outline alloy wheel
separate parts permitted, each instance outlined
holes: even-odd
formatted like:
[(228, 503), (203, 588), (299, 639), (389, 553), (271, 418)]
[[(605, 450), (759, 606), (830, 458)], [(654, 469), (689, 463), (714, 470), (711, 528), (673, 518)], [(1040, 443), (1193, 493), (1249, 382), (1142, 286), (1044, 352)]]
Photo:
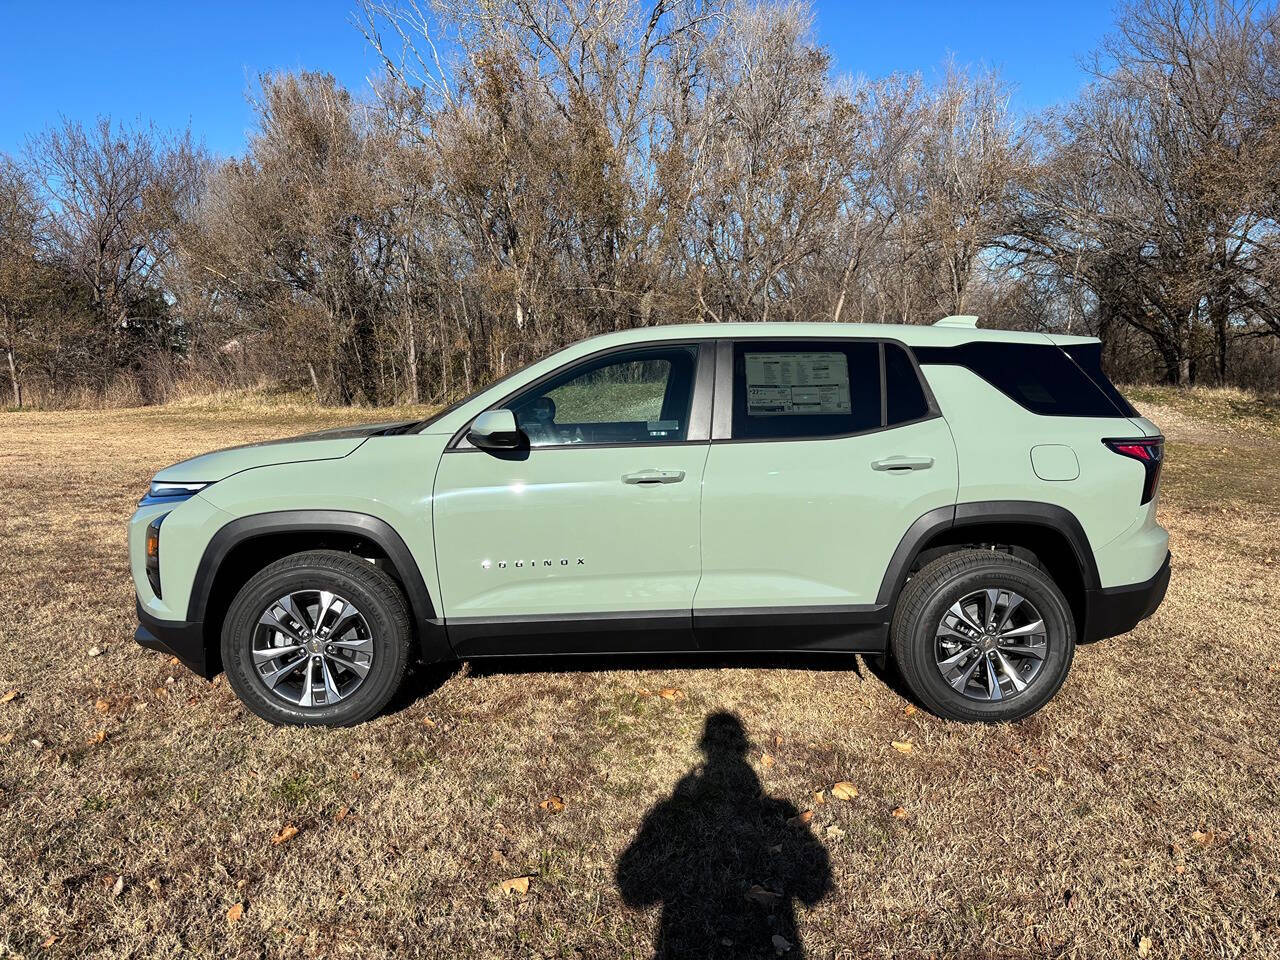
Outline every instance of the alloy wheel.
[(983, 701), (1003, 701), (1024, 693), (1036, 680), (1042, 670), (1049, 646), (1047, 629), (1036, 607), (1024, 596), (1005, 588), (984, 588), (961, 597), (943, 613), (935, 634), (935, 657), (938, 669), (948, 684), (968, 699)]
[(351, 696), (363, 683), (370, 671), (374, 657), (374, 639), (366, 619), (357, 607), (347, 599), (329, 591), (311, 589), (292, 592), (272, 602), (261, 614), (255, 627), (252, 644), (253, 672), (271, 694), (295, 706), (306, 707), (330, 706)]

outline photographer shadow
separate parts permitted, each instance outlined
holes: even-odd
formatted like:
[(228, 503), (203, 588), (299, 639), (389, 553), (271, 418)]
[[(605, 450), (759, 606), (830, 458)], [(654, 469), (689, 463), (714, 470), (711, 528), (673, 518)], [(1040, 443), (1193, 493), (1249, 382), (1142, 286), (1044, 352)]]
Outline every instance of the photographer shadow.
[(795, 917), (794, 900), (812, 907), (830, 890), (830, 868), (826, 850), (788, 802), (767, 795), (746, 758), (749, 744), (740, 720), (732, 713), (720, 712), (708, 716), (700, 743), (705, 762), (682, 778), (670, 796), (649, 810), (634, 840), (620, 858), (615, 875), (624, 903), (637, 909), (663, 904), (656, 939), (655, 958), (800, 958), (804, 953)]

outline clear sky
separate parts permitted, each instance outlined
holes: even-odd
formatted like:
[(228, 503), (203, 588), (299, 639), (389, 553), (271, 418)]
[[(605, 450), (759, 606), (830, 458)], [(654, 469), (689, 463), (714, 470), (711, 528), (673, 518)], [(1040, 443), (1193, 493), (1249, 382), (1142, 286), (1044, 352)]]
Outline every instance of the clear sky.
[[(195, 136), (221, 155), (240, 152), (253, 119), (245, 95), (258, 73), (281, 69), (302, 68), (328, 71), (349, 87), (362, 89), (377, 60), (352, 21), (356, 0), (232, 0), (160, 2), (0, 0), (0, 152), (18, 153), (27, 137), (64, 116), (86, 122), (103, 113), (124, 121), (153, 121), (161, 128), (180, 129), (190, 125)], [(995, 0), (946, 3), (929, 0), (854, 2), (820, 0), (815, 4), (817, 37), (834, 54), (836, 72), (875, 77), (897, 70), (935, 75), (949, 53), (961, 63), (998, 68), (1016, 88), (1015, 107), (1031, 110), (1072, 98), (1085, 79), (1078, 62), (1110, 30), (1114, 12), (1111, 0), (1060, 0), (1056, 3)]]

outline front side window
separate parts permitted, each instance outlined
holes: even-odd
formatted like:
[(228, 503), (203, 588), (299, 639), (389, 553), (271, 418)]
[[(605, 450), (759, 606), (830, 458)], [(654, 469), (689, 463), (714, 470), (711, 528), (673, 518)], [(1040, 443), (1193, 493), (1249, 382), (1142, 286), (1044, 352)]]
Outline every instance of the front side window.
[(687, 439), (698, 347), (679, 345), (632, 350), (587, 360), (523, 392), (506, 403), (533, 447), (591, 444), (673, 443)]
[(745, 341), (734, 344), (733, 439), (789, 439), (844, 435), (877, 428), (882, 425), (880, 344), (870, 340), (845, 342)]

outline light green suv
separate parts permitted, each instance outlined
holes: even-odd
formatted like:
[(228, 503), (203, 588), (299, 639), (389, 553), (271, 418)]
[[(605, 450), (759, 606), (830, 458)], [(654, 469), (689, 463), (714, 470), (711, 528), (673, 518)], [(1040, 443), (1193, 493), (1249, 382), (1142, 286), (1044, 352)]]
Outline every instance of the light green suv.
[(500, 381), (425, 421), (342, 429), (207, 454), (160, 471), (130, 522), (130, 555), (138, 597), (139, 643), (171, 652), (204, 677), (222, 669), (249, 709), (276, 723), (351, 725), (384, 708), (414, 658), (429, 661), (536, 654), (802, 650), (891, 656), (918, 700), (945, 718), (996, 721), (1025, 717), (1052, 697), (1066, 677), (1077, 644), (1125, 632), (1158, 607), (1169, 581), (1168, 536), (1155, 518), (1163, 439), (1105, 379), (1096, 339), (979, 330), (973, 317), (953, 317), (931, 327), (800, 323), (669, 326), (610, 334), (575, 344)]

